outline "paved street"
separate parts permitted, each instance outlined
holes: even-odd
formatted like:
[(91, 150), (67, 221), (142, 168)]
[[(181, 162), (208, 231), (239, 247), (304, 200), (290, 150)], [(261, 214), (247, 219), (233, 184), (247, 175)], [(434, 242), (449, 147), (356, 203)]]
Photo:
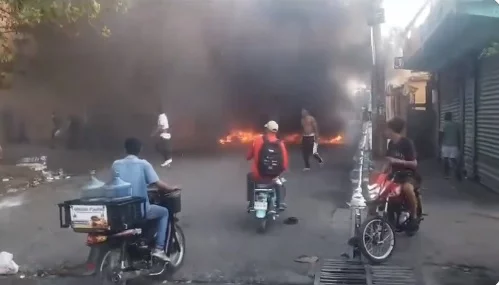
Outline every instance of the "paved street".
[(499, 266), (497, 262), (499, 254), (499, 246), (496, 238), (499, 234), (499, 196), (488, 191), (477, 184), (466, 181), (461, 183), (454, 181), (447, 181), (442, 178), (441, 171), (434, 162), (424, 162), (420, 164), (420, 169), (423, 176), (423, 202), (424, 212), (428, 215), (422, 223), (421, 229), (416, 236), (409, 238), (401, 234), (397, 240), (397, 249), (390, 263), (414, 267), (421, 274), (426, 285), (456, 285), (460, 284), (495, 285), (499, 280)]
[[(327, 152), (328, 165), (305, 174), (300, 171), (301, 163), (298, 153), (294, 152), (292, 158), (293, 169), (287, 176), (289, 210), (263, 235), (257, 234), (251, 217), (245, 212), (244, 191), (244, 176), (249, 166), (238, 151), (193, 157), (177, 157), (173, 169), (159, 169), (161, 176), (168, 181), (183, 185), (183, 208), (181, 222), (187, 237), (187, 257), (185, 265), (175, 278), (181, 282), (194, 283), (199, 282), (217, 284), (238, 283), (293, 284), (311, 284), (312, 280), (308, 277), (309, 266), (292, 261), (300, 255), (315, 255), (322, 258), (338, 258), (346, 249), (345, 243), (349, 230), (349, 211), (343, 207), (350, 194), (344, 170), (351, 157), (347, 150), (338, 149)], [(461, 183), (443, 180), (435, 162), (422, 162), (421, 167), (424, 179), (424, 208), (427, 216), (419, 233), (411, 238), (400, 234), (395, 254), (389, 264), (413, 266), (426, 285), (496, 284), (499, 279), (497, 261), (499, 249), (494, 238), (499, 234), (497, 223), (499, 219), (499, 197), (470, 182)], [(85, 179), (77, 178), (29, 190), (22, 195), (7, 197), (0, 201), (3, 207), (0, 211), (0, 249), (14, 253), (15, 259), (25, 270), (52, 269), (61, 272), (59, 265), (72, 268), (84, 261), (87, 250), (84, 244), (84, 235), (58, 228), (56, 202), (77, 195), (76, 189)], [(4, 279), (10, 284), (43, 285), (89, 284), (89, 279), (77, 277), (49, 278)], [(290, 215), (300, 218), (298, 225), (285, 225), (281, 222)]]
[[(302, 173), (299, 152), (292, 152), (292, 171), (285, 176), (288, 180), (288, 210), (271, 226), (265, 235), (257, 234), (255, 221), (245, 212), (245, 175), (249, 168), (242, 152), (234, 151), (198, 157), (176, 157), (173, 169), (158, 169), (161, 177), (169, 182), (183, 185), (183, 209), (180, 217), (187, 239), (187, 255), (185, 265), (174, 278), (196, 282), (231, 282), (297, 283), (301, 284), (310, 283), (311, 279), (307, 276), (309, 267), (293, 261), (300, 255), (339, 257), (345, 250), (345, 241), (349, 232), (344, 225), (338, 225), (337, 231), (332, 219), (337, 205), (344, 205), (350, 190), (344, 183), (348, 182), (344, 165), (351, 161), (351, 155), (343, 148), (329, 150), (324, 154), (328, 164), (322, 169), (317, 168), (307, 173)], [(74, 233), (70, 230), (59, 229), (56, 203), (78, 195), (77, 189), (84, 182), (85, 178), (75, 178), (57, 184), (45, 185), (16, 196), (5, 197), (2, 203), (7, 206), (0, 210), (0, 249), (14, 253), (15, 261), (25, 269), (32, 272), (37, 269), (57, 269), (62, 265), (72, 267), (85, 261), (87, 250), (84, 244), (85, 235)], [(288, 216), (298, 217), (298, 225), (286, 225), (281, 222)]]

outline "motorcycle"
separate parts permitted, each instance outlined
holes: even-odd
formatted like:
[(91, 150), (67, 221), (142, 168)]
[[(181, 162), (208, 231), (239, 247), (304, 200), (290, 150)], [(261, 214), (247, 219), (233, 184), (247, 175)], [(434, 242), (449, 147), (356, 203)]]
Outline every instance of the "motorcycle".
[[(423, 219), (421, 196), (419, 186), (414, 190), (418, 201), (416, 227), (412, 228), (408, 227), (406, 222), (410, 215), (408, 209), (407, 204), (401, 194), (401, 185), (395, 182), (397, 177), (405, 174), (401, 172), (397, 172), (390, 174), (374, 174), (372, 178), (373, 183), (367, 186), (371, 200), (368, 204), (370, 217), (359, 227), (357, 234), (359, 243), (358, 245), (364, 257), (374, 264), (379, 264), (388, 260), (393, 253), (396, 243), (395, 232), (404, 232), (409, 236), (413, 236), (419, 229), (420, 223)], [(375, 246), (386, 246), (386, 250), (380, 251), (375, 255), (374, 250)]]
[(279, 206), (276, 202), (276, 184), (282, 187), (282, 191), (281, 195), (284, 195), (284, 184), (287, 180), (279, 176), (269, 183), (256, 183), (254, 190), (254, 210), (255, 216), (258, 222), (258, 227), (257, 232), (263, 233), (266, 231), (268, 222), (270, 220), (276, 220), (279, 216)]
[(150, 189), (148, 193), (151, 204), (155, 204), (169, 209), (169, 221), (167, 229), (167, 239), (166, 252), (171, 262), (164, 261), (152, 256), (152, 252), (155, 248), (155, 238), (157, 234), (158, 219), (144, 220), (127, 230), (111, 233), (89, 233), (87, 237), (87, 245), (91, 248), (87, 261), (87, 275), (95, 275), (104, 284), (115, 284), (126, 285), (128, 281), (140, 276), (144, 276), (164, 280), (181, 267), (184, 261), (186, 247), (184, 234), (178, 223), (179, 219), (175, 216), (180, 210), (180, 191), (167, 193)]

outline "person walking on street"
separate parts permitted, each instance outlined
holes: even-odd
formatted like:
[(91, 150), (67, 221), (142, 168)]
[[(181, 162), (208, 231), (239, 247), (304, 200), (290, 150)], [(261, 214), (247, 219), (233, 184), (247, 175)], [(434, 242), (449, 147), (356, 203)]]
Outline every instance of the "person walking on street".
[(162, 155), (164, 161), (161, 165), (161, 167), (167, 167), (171, 166), (172, 160), (171, 139), (171, 135), (169, 131), (169, 122), (166, 113), (160, 109), (158, 113), (157, 127), (156, 128), (152, 135), (153, 137), (157, 137), (156, 148), (158, 152)]
[(451, 171), (455, 171), (456, 178), (460, 179), (460, 174), (458, 168), (459, 149), (461, 137), (459, 124), (453, 121), (451, 112), (447, 112), (444, 116), (445, 121), (441, 133), (442, 142), (441, 147), (441, 154), (444, 164), (444, 169), (445, 179), (450, 179)]
[(310, 169), (310, 156), (313, 156), (319, 163), (322, 166), (324, 162), (318, 152), (319, 132), (317, 123), (315, 119), (306, 109), (302, 109), (302, 117), (301, 122), (303, 130), (302, 141), (301, 148), (305, 166), (303, 170), (308, 172)]
[(51, 141), (51, 148), (55, 148), (58, 140), (61, 135), (62, 129), (61, 131), (62, 125), (62, 120), (59, 115), (55, 112), (53, 112), (51, 118), (52, 122)]

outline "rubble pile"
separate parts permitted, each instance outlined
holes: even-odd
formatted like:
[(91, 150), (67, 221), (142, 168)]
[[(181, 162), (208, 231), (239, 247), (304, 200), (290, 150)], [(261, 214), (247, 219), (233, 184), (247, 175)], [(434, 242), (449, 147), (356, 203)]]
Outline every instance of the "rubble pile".
[(15, 165), (0, 165), (0, 175), (1, 179), (0, 188), (0, 196), (6, 194), (13, 193), (35, 187), (43, 183), (49, 183), (57, 180), (68, 179), (71, 177), (65, 173), (63, 169), (59, 169), (55, 171), (49, 170), (47, 166), (47, 156), (40, 156), (38, 157), (28, 157), (20, 159)]

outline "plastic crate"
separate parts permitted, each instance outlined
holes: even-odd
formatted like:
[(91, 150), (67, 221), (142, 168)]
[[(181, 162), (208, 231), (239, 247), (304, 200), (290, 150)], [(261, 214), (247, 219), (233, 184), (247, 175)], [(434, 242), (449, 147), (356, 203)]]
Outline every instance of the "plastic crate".
[(101, 232), (114, 232), (126, 230), (132, 227), (143, 220), (146, 207), (144, 198), (140, 197), (128, 197), (130, 198), (114, 199), (103, 198), (99, 199), (78, 199), (66, 201), (59, 204), (60, 224), (61, 228), (67, 228), (71, 227), (76, 232), (86, 233)]

